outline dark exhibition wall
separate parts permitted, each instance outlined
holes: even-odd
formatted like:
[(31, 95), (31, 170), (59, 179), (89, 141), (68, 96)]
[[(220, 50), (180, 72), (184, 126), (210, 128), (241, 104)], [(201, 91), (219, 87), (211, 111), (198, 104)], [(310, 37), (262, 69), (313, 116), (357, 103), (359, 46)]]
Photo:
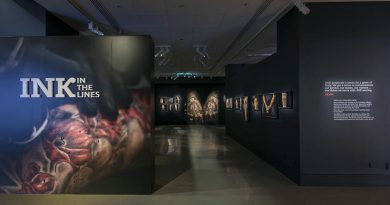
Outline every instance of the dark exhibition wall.
[(208, 82), (198, 80), (196, 84), (184, 83), (177, 82), (177, 84), (173, 84), (172, 82), (166, 82), (155, 85), (155, 97), (156, 101), (155, 105), (156, 115), (155, 121), (156, 125), (165, 125), (176, 124), (180, 125), (193, 124), (224, 124), (225, 120), (224, 93), (224, 84), (220, 83), (206, 83)]
[(28, 0), (2, 0), (0, 3), (0, 25), (3, 25), (0, 29), (0, 36), (8, 37), (13, 36), (78, 36), (79, 32), (71, 27), (65, 23), (60, 19), (48, 11), (43, 7), (34, 1)]
[(78, 36), (79, 34), (79, 32), (71, 27), (65, 23), (60, 19), (51, 13), (47, 11), (45, 11), (45, 15), (46, 31), (46, 36)]
[(302, 176), (301, 183), (306, 184), (367, 184), (390, 185), (390, 151), (388, 147), (390, 143), (388, 132), (390, 118), (388, 104), (390, 97), (388, 90), (390, 86), (389, 71), (390, 60), (388, 56), (390, 52), (390, 2), (368, 3), (316, 4), (311, 5), (312, 13), (300, 19), (300, 100)]
[[(0, 29), (0, 36), (45, 36), (45, 28), (44, 15), (45, 9), (39, 6), (35, 6), (31, 7), (27, 10), (22, 7), (18, 4), (21, 1), (7, 0), (2, 0), (0, 3), (0, 25), (3, 25)], [(34, 15), (30, 12), (40, 13), (43, 15)]]
[[(390, 12), (390, 4), (386, 2), (378, 2), (362, 3), (313, 3), (307, 4), (311, 11), (309, 15), (304, 16), (294, 9), (278, 22), (278, 53), (255, 65), (232, 65), (227, 67), (226, 92), (227, 99), (254, 95), (259, 96), (262, 109), (258, 111), (250, 111), (249, 121), (244, 121), (242, 110), (226, 109), (226, 130), (228, 134), (245, 146), (250, 149), (297, 183), (304, 185), (390, 185), (390, 152), (388, 148), (390, 141), (387, 134), (390, 117), (387, 107), (390, 95), (387, 91), (390, 85), (388, 79), (389, 74), (388, 67), (390, 61), (387, 55), (390, 51)], [(280, 103), (283, 92), (291, 92), (292, 109), (275, 109), (272, 105), (280, 107), (277, 103), (272, 104), (272, 99), (266, 95), (264, 101), (260, 100), (264, 94), (275, 93)], [(273, 116), (273, 110), (278, 110), (278, 118), (264, 118), (262, 113), (268, 109)]]
[(153, 74), (153, 43), (149, 37), (137, 36), (113, 36), (109, 37), (36, 37), (0, 38), (0, 95), (4, 97), (0, 103), (0, 133), (0, 193), (19, 194), (151, 194), (154, 181), (153, 120), (154, 95), (151, 77)]
[[(299, 154), (299, 123), (298, 96), (298, 84), (299, 80), (298, 75), (299, 70), (298, 63), (298, 33), (297, 20), (298, 12), (291, 12), (278, 23), (278, 53), (270, 57), (256, 65), (246, 65), (248, 66), (236, 65), (228, 66), (226, 70), (226, 98), (239, 98), (245, 96), (251, 98), (250, 103), (256, 97), (262, 106), (262, 94), (292, 92), (294, 97), (292, 103), (293, 109), (279, 109), (279, 113), (275, 113), (278, 119), (262, 116), (262, 111), (253, 109), (253, 106), (249, 106), (249, 120), (245, 122), (243, 110), (233, 109), (226, 109), (226, 130), (227, 134), (261, 157), (296, 182), (299, 182), (300, 161)], [(277, 102), (274, 100), (273, 107), (278, 107)], [(270, 104), (271, 99), (265, 99)]]

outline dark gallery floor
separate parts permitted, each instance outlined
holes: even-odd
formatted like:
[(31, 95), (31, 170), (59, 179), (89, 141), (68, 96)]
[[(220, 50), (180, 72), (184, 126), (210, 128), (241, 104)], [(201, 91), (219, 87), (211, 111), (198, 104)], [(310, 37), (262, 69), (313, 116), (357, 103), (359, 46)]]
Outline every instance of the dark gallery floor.
[(162, 126), (156, 128), (156, 189), (154, 194), (150, 196), (122, 195), (72, 195), (72, 198), (67, 195), (4, 195), (0, 196), (1, 204), (13, 205), (20, 204), (40, 205), (49, 204), (65, 205), (74, 204), (93, 204), (98, 205), (135, 204), (139, 205), (144, 204), (172, 205), (177, 204), (230, 204), (234, 205), (245, 204), (287, 205), (350, 204), (389, 204), (390, 198), (390, 188), (384, 187), (301, 187), (296, 185), (256, 156), (225, 135), (224, 127), (214, 126)]

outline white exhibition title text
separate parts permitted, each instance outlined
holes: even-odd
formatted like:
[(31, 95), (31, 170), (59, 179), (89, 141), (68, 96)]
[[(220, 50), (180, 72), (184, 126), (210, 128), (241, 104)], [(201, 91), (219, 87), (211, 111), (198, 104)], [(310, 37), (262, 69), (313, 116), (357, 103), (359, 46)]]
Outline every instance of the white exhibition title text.
[[(22, 83), (22, 93), (19, 98), (39, 98), (45, 96), (49, 98), (63, 98), (67, 97), (72, 98), (99, 98), (101, 94), (99, 91), (95, 91), (92, 84), (87, 84), (86, 78), (76, 78), (72, 77), (67, 79), (65, 78), (45, 78), (45, 83), (39, 78), (19, 78)], [(76, 86), (76, 92), (72, 92), (71, 86)]]

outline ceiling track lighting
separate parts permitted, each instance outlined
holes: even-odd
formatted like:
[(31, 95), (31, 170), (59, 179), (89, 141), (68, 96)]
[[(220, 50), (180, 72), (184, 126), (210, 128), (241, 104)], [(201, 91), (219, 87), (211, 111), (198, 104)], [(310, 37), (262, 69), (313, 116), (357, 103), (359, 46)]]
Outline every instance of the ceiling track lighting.
[(264, 46), (262, 49), (253, 51), (248, 50), (246, 51), (247, 55), (247, 57), (252, 57), (256, 58), (267, 57), (271, 56), (277, 52), (277, 50), (276, 45), (266, 45), (268, 46)]
[(160, 66), (167, 66), (170, 61), (171, 61), (172, 57), (171, 46), (169, 45), (160, 45), (155, 47), (159, 49), (159, 50), (154, 56), (157, 64)]
[(165, 50), (165, 49), (161, 47), (159, 48), (160, 50), (156, 53), (154, 54), (154, 58), (156, 58), (162, 54)]
[(93, 33), (97, 35), (104, 35), (104, 33), (97, 28), (97, 25), (102, 25), (104, 30), (107, 32), (111, 33), (113, 28), (115, 31), (116, 29), (115, 33), (120, 35), (123, 33), (118, 23), (111, 13), (103, 5), (99, 0), (90, 0), (92, 6), (96, 8), (101, 15), (105, 18), (110, 25), (109, 29), (106, 25), (100, 24), (98, 19), (95, 18), (89, 11), (89, 9), (85, 8), (85, 5), (80, 3), (79, 0), (67, 0), (68, 3), (89, 21), (88, 26), (88, 30)]
[(172, 57), (172, 53), (168, 52), (170, 53), (166, 54), (166, 56), (159, 64), (159, 66), (167, 66), (170, 61)]
[(175, 72), (177, 73), (173, 73), (159, 74), (154, 77), (157, 79), (166, 77), (164, 78), (166, 79), (177, 80), (179, 78), (186, 78), (191, 79), (191, 78), (195, 79), (196, 78), (200, 78), (202, 79), (207, 76), (205, 75), (207, 74), (195, 72)]
[(92, 21), (88, 23), (88, 30), (93, 33), (100, 36), (104, 36), (104, 33), (103, 32), (99, 30), (98, 26), (96, 25), (95, 25)]
[(196, 53), (202, 57), (202, 58), (206, 58), (208, 59), (210, 58), (208, 53), (207, 50), (208, 46), (206, 45), (193, 45), (193, 46), (195, 49)]
[(172, 75), (175, 75), (173, 79), (173, 80), (177, 80), (176, 79), (181, 77), (184, 78), (195, 78), (200, 75), (198, 74), (200, 73), (186, 72), (179, 72)]
[(291, 0), (294, 4), (299, 10), (302, 14), (307, 15), (310, 13), (310, 9), (301, 1), (303, 0)]
[(8, 69), (12, 69), (19, 65), (19, 60), (18, 60), (23, 54), (24, 53), (20, 50), (23, 50), (22, 47), (24, 43), (24, 39), (23, 37), (19, 37), (17, 42), (15, 46), (12, 51), (8, 57), (8, 58), (0, 68), (0, 73), (5, 71)]
[(116, 19), (115, 19), (113, 15), (100, 1), (101, 0), (89, 0), (91, 3), (99, 12), (112, 27), (116, 30), (117, 34), (121, 35), (123, 32), (119, 24)]
[(246, 56), (251, 57), (266, 57), (271, 56), (274, 54), (272, 53), (250, 53)]
[(199, 64), (203, 67), (207, 67), (208, 60), (210, 59), (207, 49), (209, 47), (206, 45), (193, 45), (193, 48), (195, 48), (195, 52), (194, 61), (195, 64)]

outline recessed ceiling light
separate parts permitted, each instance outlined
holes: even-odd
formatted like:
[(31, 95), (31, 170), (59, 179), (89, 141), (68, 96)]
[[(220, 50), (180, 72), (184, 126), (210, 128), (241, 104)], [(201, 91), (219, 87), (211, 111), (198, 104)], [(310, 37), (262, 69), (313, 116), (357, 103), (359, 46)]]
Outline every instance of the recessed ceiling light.
[(246, 56), (251, 57), (267, 57), (273, 55), (273, 53), (250, 53)]

